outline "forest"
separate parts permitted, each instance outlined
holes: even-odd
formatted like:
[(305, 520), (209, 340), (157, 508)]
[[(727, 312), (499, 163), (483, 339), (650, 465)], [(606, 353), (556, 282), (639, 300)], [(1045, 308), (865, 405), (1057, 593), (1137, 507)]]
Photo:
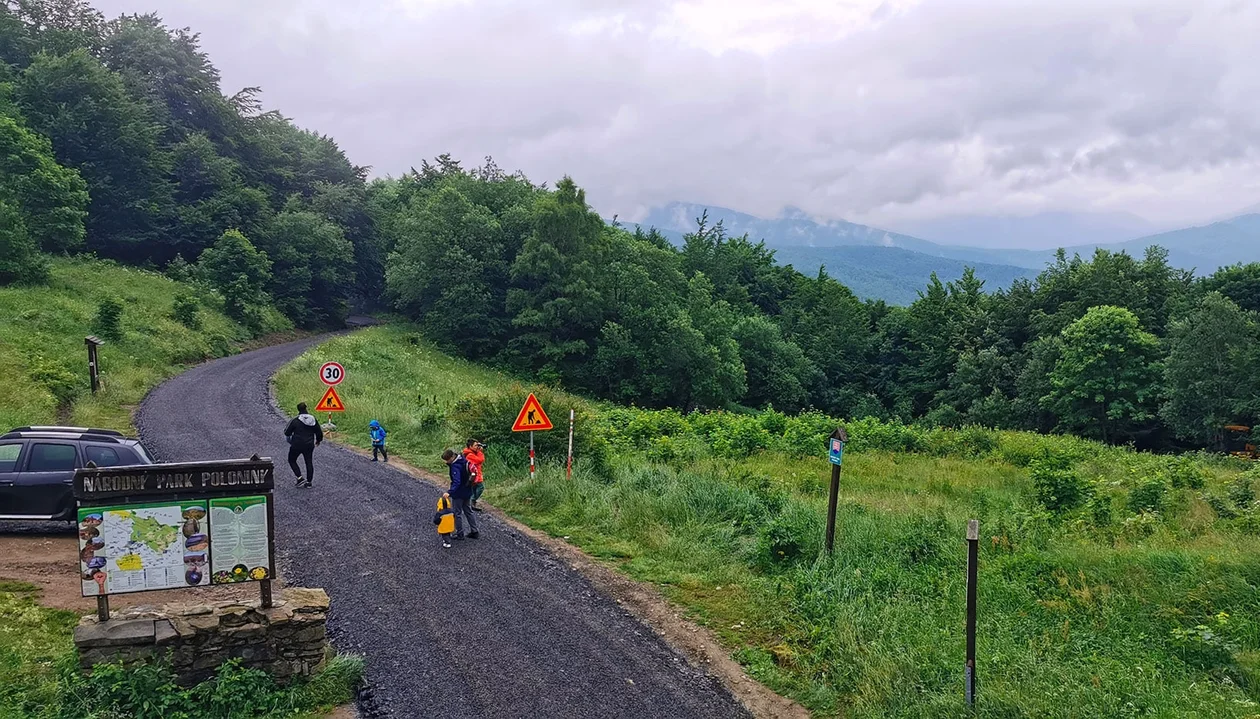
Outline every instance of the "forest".
[(261, 335), (279, 312), (294, 325), (311, 330), (339, 326), (350, 309), (398, 313), (444, 349), (520, 376), (594, 397), (650, 408), (802, 411), (813, 408), (834, 416), (1067, 433), (1150, 449), (1223, 448), (1228, 424), (1256, 425), (1260, 407), (1260, 263), (1227, 267), (1205, 277), (1171, 267), (1158, 246), (1139, 256), (1101, 251), (1090, 257), (1060, 255), (1035, 278), (992, 293), (970, 272), (955, 282), (932, 281), (908, 307), (863, 301), (822, 271), (781, 265), (758, 238), (732, 236), (702, 215), (679, 247), (652, 230), (628, 230), (596, 213), (573, 178), (540, 184), (487, 160), (471, 168), (444, 154), (398, 177), (371, 178), (371, 168), (354, 165), (334, 140), (263, 107), (260, 87), (225, 94), (217, 71), (192, 30), (168, 28), (156, 14), (108, 19), (80, 0), (3, 0), (0, 4), (0, 284), (37, 285), (48, 280), (49, 257), (82, 254), (162, 272), (219, 294), (230, 316)]

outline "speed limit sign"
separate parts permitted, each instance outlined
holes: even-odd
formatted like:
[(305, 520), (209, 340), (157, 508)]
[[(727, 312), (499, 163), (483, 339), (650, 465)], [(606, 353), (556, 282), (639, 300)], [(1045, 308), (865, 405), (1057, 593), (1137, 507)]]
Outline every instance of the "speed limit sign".
[(332, 386), (340, 384), (345, 379), (345, 371), (341, 364), (334, 362), (329, 362), (322, 365), (319, 371), (320, 380), (327, 385)]

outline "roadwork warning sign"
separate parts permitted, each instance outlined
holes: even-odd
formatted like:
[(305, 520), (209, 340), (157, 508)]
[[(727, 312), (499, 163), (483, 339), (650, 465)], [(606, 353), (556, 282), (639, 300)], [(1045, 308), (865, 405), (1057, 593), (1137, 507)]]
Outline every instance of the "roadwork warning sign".
[(345, 407), (334, 386), (329, 386), (327, 390), (319, 402), (316, 409), (317, 412), (345, 412)]
[(553, 429), (553, 425), (533, 393), (530, 393), (512, 428), (513, 432), (526, 431), (541, 431)]

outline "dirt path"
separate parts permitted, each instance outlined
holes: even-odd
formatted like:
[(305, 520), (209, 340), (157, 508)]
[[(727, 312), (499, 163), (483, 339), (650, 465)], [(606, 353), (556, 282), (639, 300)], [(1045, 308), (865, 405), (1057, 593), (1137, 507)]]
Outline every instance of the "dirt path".
[[(344, 448), (325, 446), (316, 451), (315, 488), (301, 491), (284, 482), (276, 491), (277, 537), (283, 571), (291, 583), (324, 587), (333, 599), (329, 630), (340, 650), (364, 653), (370, 687), (361, 705), (365, 716), (425, 717), (740, 717), (749, 715), (716, 678), (693, 666), (623, 607), (523, 531), (495, 516), (484, 516), (482, 537), (442, 550), (430, 521), (439, 490), (387, 465), (374, 464)], [(283, 420), (268, 407), (269, 376), (315, 341), (308, 340), (238, 355), (197, 367), (159, 387), (143, 402), (137, 422), (146, 445), (161, 461), (212, 459), (258, 454), (283, 460), (287, 448), (281, 434)]]

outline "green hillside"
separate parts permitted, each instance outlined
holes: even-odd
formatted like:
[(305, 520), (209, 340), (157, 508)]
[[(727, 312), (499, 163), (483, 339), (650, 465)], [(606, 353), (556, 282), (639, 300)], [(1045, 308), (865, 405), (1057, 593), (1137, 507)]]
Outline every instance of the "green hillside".
[[(731, 654), (759, 679), (825, 717), (962, 717), (964, 521), (981, 521), (978, 717), (1179, 716), (1254, 717), (1260, 694), (1260, 516), (1254, 484), (1260, 473), (1238, 460), (1202, 454), (1178, 458), (1141, 453), (1075, 438), (977, 429), (935, 429), (869, 420), (850, 421), (834, 558), (821, 554), (829, 467), (821, 450), (836, 421), (819, 414), (675, 413), (601, 405), (546, 388), (535, 388), (560, 430), (538, 434), (541, 468), (537, 479), (528, 479), (524, 438), (506, 431), (529, 388), (478, 365), (448, 358), (406, 326), (369, 329), (316, 346), (277, 375), (276, 388), (283, 405), (312, 400), (322, 391), (315, 369), (326, 359), (344, 362), (348, 377), (341, 390), (350, 412), (338, 419), (338, 441), (367, 447), (367, 421), (377, 417), (388, 427), (393, 454), (420, 466), (440, 470), (439, 452), (470, 434), (489, 439), (486, 500), (533, 526), (567, 539), (639, 580), (652, 583), (717, 633)], [(576, 408), (578, 459), (573, 479), (565, 480), (563, 416)]]
[[(5, 368), (5, 381), (0, 384), (0, 428), (42, 423), (67, 422), (80, 426), (129, 429), (131, 413), (151, 387), (192, 363), (227, 354), (251, 336), (247, 329), (223, 315), (221, 299), (155, 273), (99, 261), (59, 259), (51, 262), (51, 281), (44, 287), (0, 287), (0, 367)], [(103, 389), (96, 396), (90, 393), (84, 337), (107, 333), (96, 320), (101, 301), (116, 299), (122, 308), (120, 319), (121, 338), (109, 339), (99, 350)], [(191, 328), (174, 318), (176, 297), (195, 298), (196, 309)], [(290, 326), (273, 311), (266, 324), (274, 330)]]

